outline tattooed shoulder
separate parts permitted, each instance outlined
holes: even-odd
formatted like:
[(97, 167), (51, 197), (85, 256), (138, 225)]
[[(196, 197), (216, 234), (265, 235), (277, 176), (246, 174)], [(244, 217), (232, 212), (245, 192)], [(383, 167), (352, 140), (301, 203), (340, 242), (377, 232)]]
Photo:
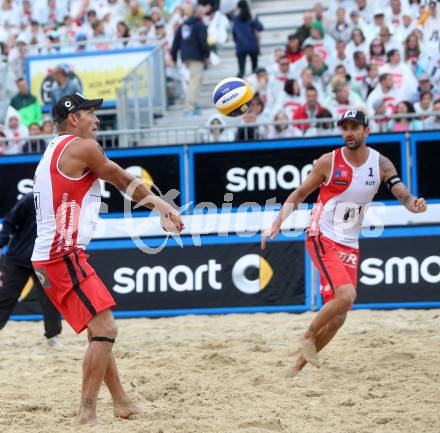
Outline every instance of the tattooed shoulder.
[(379, 159), (379, 163), (381, 174), (383, 179), (387, 179), (392, 176), (397, 174), (397, 171), (394, 165), (390, 160), (390, 159), (380, 154)]

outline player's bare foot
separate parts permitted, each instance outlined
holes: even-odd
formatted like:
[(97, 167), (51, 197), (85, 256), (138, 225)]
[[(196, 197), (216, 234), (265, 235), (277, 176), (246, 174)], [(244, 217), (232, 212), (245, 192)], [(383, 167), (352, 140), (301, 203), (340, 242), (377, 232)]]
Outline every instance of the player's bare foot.
[(92, 426), (97, 424), (97, 418), (96, 413), (90, 413), (87, 411), (81, 411), (78, 415), (75, 422), (78, 425), (88, 425)]
[(311, 364), (318, 368), (321, 366), (316, 349), (315, 343), (314, 339), (301, 337), (300, 343), (302, 354), (305, 360)]
[(130, 416), (135, 415), (141, 413), (141, 411), (139, 407), (129, 399), (127, 398), (127, 399), (122, 401), (116, 402), (114, 404), (114, 416), (117, 417), (121, 418), (126, 419), (130, 418)]
[(76, 425), (94, 425), (97, 423), (96, 408), (96, 403), (93, 399), (87, 398), (83, 398), (81, 401), (79, 412), (76, 419)]
[(288, 378), (292, 378), (298, 376), (301, 370), (301, 369), (296, 368), (295, 366), (290, 366), (286, 372), (285, 377)]
[(301, 355), (292, 366), (290, 366), (286, 373), (286, 378), (292, 378), (298, 376), (306, 364), (306, 360)]

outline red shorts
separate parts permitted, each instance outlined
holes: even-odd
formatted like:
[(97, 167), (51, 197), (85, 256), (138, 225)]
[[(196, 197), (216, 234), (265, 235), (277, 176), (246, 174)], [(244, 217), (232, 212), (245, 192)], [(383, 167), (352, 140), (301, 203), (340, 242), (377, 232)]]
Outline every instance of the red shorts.
[(320, 292), (324, 299), (324, 304), (334, 298), (334, 290), (342, 285), (351, 284), (356, 288), (357, 284), (357, 279), (359, 256), (359, 250), (337, 243), (321, 234), (317, 236), (308, 236), (306, 242), (306, 246), (313, 262), (320, 274)]
[(89, 255), (79, 248), (69, 254), (58, 259), (47, 261), (34, 261), (33, 266), (36, 274), (49, 298), (77, 334), (84, 330), (91, 319), (99, 313), (116, 305), (115, 301), (102, 281), (91, 266), (87, 262)]

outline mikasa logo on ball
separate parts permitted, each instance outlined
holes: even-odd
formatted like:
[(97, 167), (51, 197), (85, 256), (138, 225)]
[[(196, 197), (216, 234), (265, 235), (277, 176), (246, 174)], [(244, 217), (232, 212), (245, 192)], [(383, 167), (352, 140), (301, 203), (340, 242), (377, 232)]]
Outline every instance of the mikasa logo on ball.
[(236, 92), (237, 93), (233, 93), (227, 97), (223, 99), (222, 98), (222, 103), (224, 104), (232, 100), (238, 96), (240, 94)]

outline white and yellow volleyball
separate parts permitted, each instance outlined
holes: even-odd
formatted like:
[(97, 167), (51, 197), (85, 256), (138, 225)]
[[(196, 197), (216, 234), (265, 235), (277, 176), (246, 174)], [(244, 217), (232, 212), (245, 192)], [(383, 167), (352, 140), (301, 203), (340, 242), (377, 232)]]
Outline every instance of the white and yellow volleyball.
[(143, 180), (144, 184), (149, 188), (153, 188), (151, 187), (155, 184), (154, 183), (153, 179), (149, 173), (145, 168), (138, 166), (131, 166), (126, 168), (126, 172), (127, 171), (134, 176), (138, 178)]
[(239, 78), (232, 77), (222, 80), (215, 88), (213, 94), (213, 101), (218, 111), (226, 116), (233, 117), (240, 116), (249, 110), (254, 93), (254, 92), (247, 82)]

